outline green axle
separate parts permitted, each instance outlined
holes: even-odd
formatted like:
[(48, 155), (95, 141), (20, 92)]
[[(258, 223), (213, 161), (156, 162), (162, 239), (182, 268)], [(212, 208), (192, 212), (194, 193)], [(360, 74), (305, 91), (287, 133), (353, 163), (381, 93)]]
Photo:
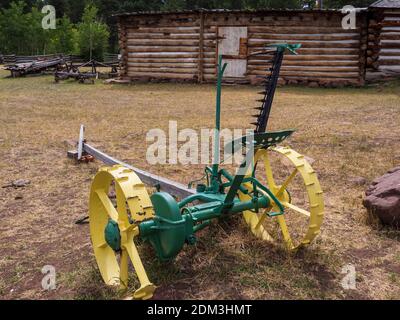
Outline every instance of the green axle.
[(233, 214), (242, 212), (248, 210), (255, 210), (258, 208), (266, 208), (270, 206), (270, 202), (269, 198), (264, 196), (245, 202), (240, 202), (237, 198), (227, 209), (224, 203), (224, 195), (220, 194), (197, 193), (191, 200), (209, 201), (204, 203), (197, 205), (180, 209), (179, 205), (172, 196), (164, 192), (158, 192), (151, 195), (151, 200), (155, 209), (155, 218), (151, 220), (142, 222), (139, 227), (141, 238), (150, 242), (155, 249), (159, 259), (165, 261), (174, 258), (180, 251), (185, 243), (192, 244), (196, 243), (196, 238), (194, 234), (208, 225), (212, 219), (221, 217), (225, 214)]

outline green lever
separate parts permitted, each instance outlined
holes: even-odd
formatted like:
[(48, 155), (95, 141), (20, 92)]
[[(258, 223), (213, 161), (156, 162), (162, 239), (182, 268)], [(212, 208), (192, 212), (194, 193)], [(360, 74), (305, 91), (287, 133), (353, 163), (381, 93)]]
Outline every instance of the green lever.
[(214, 144), (214, 154), (216, 158), (216, 163), (214, 163), (212, 169), (213, 176), (215, 179), (218, 175), (219, 161), (219, 136), (220, 126), (221, 104), (221, 94), (222, 80), (224, 72), (227, 66), (227, 62), (222, 65), (222, 55), (218, 55), (218, 67), (217, 84), (216, 107), (215, 139)]
[(266, 46), (267, 48), (270, 47), (275, 47), (282, 51), (287, 50), (292, 54), (296, 55), (299, 54), (295, 51), (301, 48), (301, 44), (292, 44), (282, 43), (280, 44), (271, 44)]

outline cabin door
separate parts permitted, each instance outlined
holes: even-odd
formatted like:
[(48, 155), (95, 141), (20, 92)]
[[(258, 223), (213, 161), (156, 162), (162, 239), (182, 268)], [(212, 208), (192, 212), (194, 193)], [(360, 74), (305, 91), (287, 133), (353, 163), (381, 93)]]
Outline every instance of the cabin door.
[(223, 64), (224, 62), (228, 63), (224, 76), (229, 77), (233, 77), (240, 78), (245, 77), (247, 69), (247, 27), (218, 27), (218, 55), (223, 55)]

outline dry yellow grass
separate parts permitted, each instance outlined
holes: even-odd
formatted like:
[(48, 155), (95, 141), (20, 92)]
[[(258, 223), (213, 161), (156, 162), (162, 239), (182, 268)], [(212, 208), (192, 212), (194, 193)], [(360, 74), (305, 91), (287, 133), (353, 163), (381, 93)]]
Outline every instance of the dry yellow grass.
[[(361, 203), (365, 187), (351, 183), (353, 177), (364, 177), (369, 181), (400, 163), (400, 84), (393, 83), (387, 86), (355, 89), (316, 89), (288, 87), (278, 89), (270, 122), (273, 129), (296, 128), (297, 132), (288, 142), (295, 150), (315, 159), (314, 168), (318, 173), (325, 195), (326, 215), (321, 234), (310, 248), (295, 255), (288, 255), (283, 249), (255, 239), (239, 216), (213, 225), (203, 232), (197, 246), (185, 249), (172, 264), (158, 263), (148, 245), (140, 247), (150, 277), (159, 287), (157, 298), (223, 299), (228, 298), (263, 299), (364, 298), (400, 298), (400, 253), (399, 233), (371, 225)], [(28, 298), (117, 298), (118, 294), (102, 285), (94, 262), (87, 225), (75, 225), (74, 221), (86, 214), (90, 180), (99, 166), (99, 162), (77, 165), (66, 158), (67, 140), (76, 140), (80, 124), (85, 123), (89, 141), (111, 154), (136, 166), (184, 183), (201, 176), (202, 165), (186, 166), (165, 165), (152, 167), (146, 163), (145, 133), (152, 128), (168, 129), (168, 120), (177, 120), (179, 129), (213, 127), (215, 90), (211, 85), (167, 84), (140, 84), (128, 86), (108, 85), (81, 85), (71, 81), (54, 85), (52, 77), (34, 77), (18, 79), (0, 79), (0, 185), (22, 178), (31, 180), (31, 184), (23, 189), (0, 188), (0, 297), (5, 299)], [(248, 128), (259, 87), (224, 87), (222, 125), (226, 128)], [(57, 268), (58, 290), (46, 292), (41, 289), (41, 268), (48, 263)], [(353, 263), (357, 272), (357, 290), (343, 290), (340, 284), (342, 266)]]

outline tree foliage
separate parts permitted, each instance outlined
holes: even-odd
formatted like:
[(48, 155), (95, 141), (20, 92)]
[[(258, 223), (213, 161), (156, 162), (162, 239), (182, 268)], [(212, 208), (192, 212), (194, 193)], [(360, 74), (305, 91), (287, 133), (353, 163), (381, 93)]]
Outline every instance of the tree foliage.
[(11, 3), (9, 7), (2, 10), (0, 17), (0, 37), (2, 46), (2, 50), (6, 53), (18, 52), (19, 53), (26, 53), (28, 49), (27, 48), (29, 45), (29, 17), (24, 14), (25, 3), (21, 1)]
[(108, 42), (109, 34), (108, 26), (102, 22), (97, 18), (98, 9), (93, 5), (89, 5), (85, 7), (81, 22), (78, 25), (78, 44), (81, 55), (87, 58), (103, 59), (102, 58), (108, 46)]
[(72, 23), (68, 16), (64, 14), (63, 18), (57, 19), (57, 27), (55, 30), (51, 30), (52, 35), (50, 39), (50, 46), (49, 51), (56, 53), (77, 53), (79, 49), (76, 42), (78, 35), (77, 31), (75, 27)]

